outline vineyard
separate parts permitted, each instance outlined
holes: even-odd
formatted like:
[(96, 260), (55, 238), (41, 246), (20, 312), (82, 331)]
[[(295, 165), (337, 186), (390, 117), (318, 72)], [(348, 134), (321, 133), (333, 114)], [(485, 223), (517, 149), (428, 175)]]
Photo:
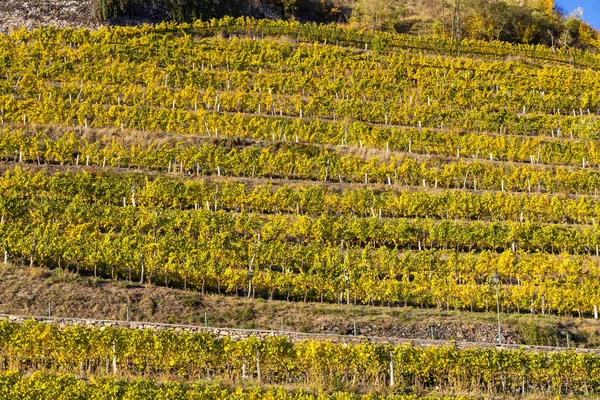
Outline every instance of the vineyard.
[[(328, 303), (343, 309), (354, 305), (461, 311), (466, 316), (489, 312), (597, 320), (600, 303), (600, 146), (600, 55), (575, 49), (411, 36), (295, 22), (227, 18), (205, 22), (97, 29), (53, 28), (14, 31), (0, 39), (0, 261), (24, 272), (40, 267), (139, 285), (155, 285), (213, 295), (243, 297), (253, 301)], [(0, 323), (0, 393), (15, 392), (26, 398), (39, 387), (82, 394), (71, 398), (102, 398), (101, 391), (148, 398), (249, 398), (347, 399), (408, 398), (413, 395), (597, 395), (599, 359), (595, 353), (546, 353), (474, 348), (391, 346), (368, 343), (347, 346), (314, 340), (295, 344), (282, 337), (236, 340), (195, 333), (73, 327)]]
[(326, 390), (341, 388), (368, 391), (388, 384), (402, 391), (417, 388), (421, 391), (436, 388), (446, 391), (516, 395), (531, 393), (559, 394), (566, 393), (585, 395), (599, 392), (598, 371), (600, 359), (597, 353), (564, 352), (548, 353), (540, 351), (500, 350), (493, 348), (419, 347), (409, 343), (396, 346), (370, 343), (342, 344), (308, 339), (294, 343), (284, 336), (253, 337), (235, 341), (228, 336), (215, 337), (205, 332), (196, 332), (103, 327), (102, 329), (75, 325), (62, 328), (44, 323), (29, 321), (21, 325), (3, 320), (0, 326), (3, 374), (15, 369), (48, 373), (90, 375), (98, 377), (129, 376), (195, 380), (208, 378), (230, 382), (254, 382), (267, 385), (286, 384)]

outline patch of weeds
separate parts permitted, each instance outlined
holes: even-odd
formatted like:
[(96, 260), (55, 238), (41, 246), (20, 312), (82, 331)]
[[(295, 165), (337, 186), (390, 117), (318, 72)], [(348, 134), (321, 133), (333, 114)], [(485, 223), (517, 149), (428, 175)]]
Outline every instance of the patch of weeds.
[(97, 277), (93, 277), (85, 279), (82, 282), (84, 286), (91, 288), (97, 288), (99, 287), (101, 282), (101, 278)]
[(129, 281), (125, 280), (121, 280), (117, 281), (117, 284), (120, 289), (128, 289), (131, 283)]
[(412, 319), (409, 313), (408, 313), (404, 310), (395, 310), (390, 313), (391, 316), (394, 320), (394, 322), (408, 322)]
[(150, 316), (154, 315), (156, 311), (157, 307), (157, 303), (155, 299), (153, 298), (149, 297), (145, 298), (140, 301), (138, 306), (140, 310)]
[(230, 323), (237, 325), (249, 323), (247, 322), (252, 321), (256, 318), (256, 312), (253, 307), (249, 306), (242, 306), (240, 307), (235, 307), (229, 310), (223, 314), (223, 319), (231, 321)]
[(50, 281), (54, 283), (78, 283), (81, 279), (80, 275), (77, 274), (66, 269), (58, 268), (53, 270), (49, 278)]
[(566, 340), (563, 339), (557, 327), (553, 326), (543, 326), (532, 324), (521, 324), (518, 328), (519, 335), (523, 343), (527, 345), (546, 346), (557, 346), (566, 345)]
[(315, 316), (322, 315), (320, 316), (333, 315), (339, 315), (340, 311), (338, 310), (326, 307), (315, 307), (311, 310), (311, 314)]
[(256, 322), (252, 321), (247, 321), (243, 322), (239, 325), (240, 329), (257, 329), (257, 325)]
[(31, 267), (27, 268), (27, 273), (31, 279), (41, 279), (46, 278), (52, 275), (52, 273), (48, 270), (44, 268), (40, 267)]
[(571, 346), (578, 345), (576, 344), (580, 344), (587, 345), (590, 340), (590, 333), (585, 331), (579, 330), (575, 331), (569, 331), (565, 332), (565, 336), (567, 332), (569, 335), (569, 339), (571, 343)]
[(195, 308), (199, 308), (203, 306), (204, 304), (202, 298), (194, 296), (190, 296), (182, 299), (182, 305), (186, 307)]

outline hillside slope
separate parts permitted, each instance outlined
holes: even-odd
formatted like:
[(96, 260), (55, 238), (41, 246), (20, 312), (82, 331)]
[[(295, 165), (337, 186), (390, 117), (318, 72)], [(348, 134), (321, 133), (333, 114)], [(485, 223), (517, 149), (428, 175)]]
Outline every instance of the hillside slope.
[[(228, 18), (206, 22), (101, 29), (43, 29), (0, 36), (0, 228), (0, 244), (6, 266), (0, 276), (0, 311), (22, 314), (52, 312), (66, 316), (124, 318), (128, 304), (131, 318), (201, 323), (207, 317), (216, 324), (276, 329), (281, 322), (300, 331), (349, 333), (355, 322), (362, 333), (469, 340), (586, 346), (598, 344), (598, 283), (600, 279), (599, 174), (600, 55), (575, 49), (414, 36), (294, 22)], [(192, 382), (200, 378), (241, 387), (261, 384), (320, 392), (345, 391), (347, 397), (368, 392), (382, 394), (564, 395), (595, 396), (600, 390), (600, 358), (593, 353), (518, 351), (496, 348), (418, 347), (360, 343), (347, 347), (315, 339), (293, 344), (280, 336), (237, 340), (200, 333), (58, 326), (46, 324), (1, 322), (0, 327), (0, 368), (79, 375), (87, 386), (105, 376)], [(18, 375), (6, 382), (36, 383)]]

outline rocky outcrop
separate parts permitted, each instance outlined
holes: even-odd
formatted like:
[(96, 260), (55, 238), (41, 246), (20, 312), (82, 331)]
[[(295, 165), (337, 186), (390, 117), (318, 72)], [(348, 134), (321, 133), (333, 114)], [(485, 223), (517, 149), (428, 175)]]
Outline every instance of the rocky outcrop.
[(43, 26), (64, 27), (87, 27), (94, 28), (100, 26), (94, 19), (92, 13), (92, 0), (2, 0), (0, 3), (0, 33), (6, 33), (12, 30), (17, 30), (23, 28), (32, 29)]

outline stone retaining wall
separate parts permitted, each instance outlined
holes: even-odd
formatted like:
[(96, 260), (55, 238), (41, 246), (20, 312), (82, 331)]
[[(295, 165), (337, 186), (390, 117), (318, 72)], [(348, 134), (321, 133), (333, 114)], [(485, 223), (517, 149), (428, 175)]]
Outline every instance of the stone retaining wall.
[[(305, 340), (314, 340), (329, 341), (337, 343), (358, 343), (365, 342), (396, 345), (407, 344), (424, 347), (433, 346), (455, 346), (462, 349), (475, 347), (484, 348), (499, 347), (493, 343), (432, 340), (393, 338), (389, 337), (363, 336), (305, 333), (296, 332), (241, 329), (218, 327), (209, 327), (189, 325), (167, 324), (146, 322), (84, 319), (57, 317), (29, 316), (21, 316), (0, 314), (0, 320), (8, 320), (15, 323), (23, 323), (28, 320), (34, 320), (41, 323), (56, 324), (62, 328), (69, 326), (79, 325), (99, 328), (106, 327), (116, 327), (134, 329), (172, 330), (178, 332), (186, 331), (191, 332), (208, 332), (216, 336), (228, 336), (237, 340), (242, 340), (253, 336), (263, 338), (270, 336), (287, 336), (293, 343)], [(505, 349), (552, 352), (550, 351), (566, 351), (567, 348), (538, 346), (529, 346), (509, 344), (501, 347)], [(590, 352), (600, 354), (600, 349), (578, 349), (571, 349), (580, 352)]]

